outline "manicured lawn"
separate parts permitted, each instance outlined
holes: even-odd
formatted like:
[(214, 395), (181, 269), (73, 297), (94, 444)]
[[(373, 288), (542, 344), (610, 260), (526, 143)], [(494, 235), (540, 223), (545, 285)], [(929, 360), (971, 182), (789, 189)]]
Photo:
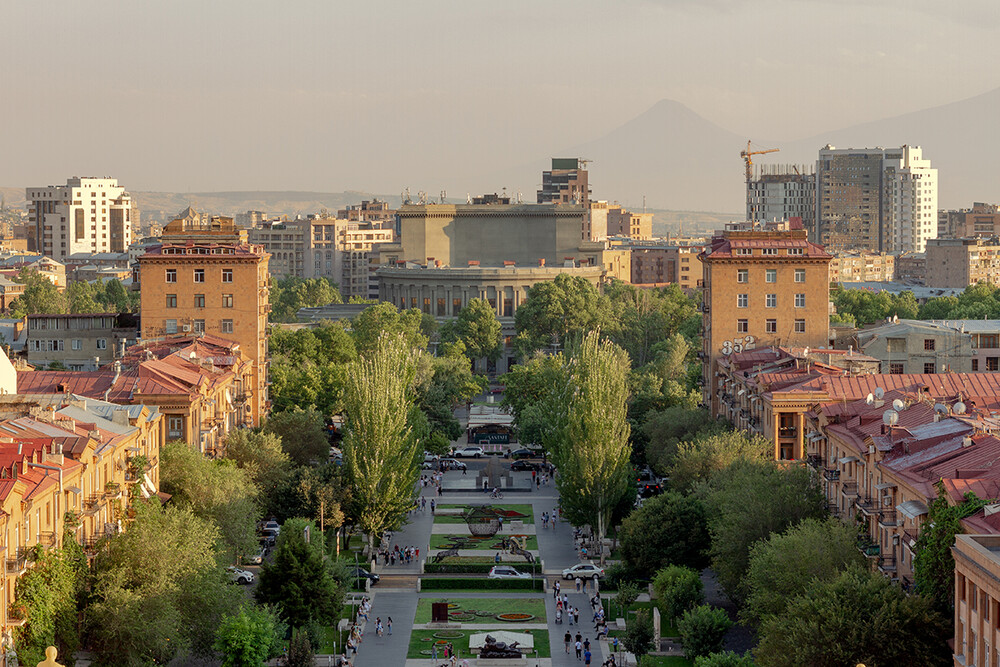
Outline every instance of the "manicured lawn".
[[(419, 624), (431, 622), (431, 609), (434, 602), (446, 601), (459, 606), (449, 611), (467, 611), (471, 610), (487, 612), (491, 614), (508, 613), (523, 613), (535, 615), (537, 618), (524, 622), (531, 623), (546, 623), (545, 598), (457, 598), (451, 599), (444, 596), (439, 598), (421, 598), (418, 602), (414, 623)], [(505, 623), (492, 617), (478, 618), (474, 621), (467, 621), (478, 623)]]
[[(525, 515), (524, 517), (513, 517), (505, 519), (505, 523), (515, 520), (520, 520), (527, 524), (533, 523), (533, 512), (531, 504), (506, 504), (501, 502), (497, 503), (490, 503), (485, 500), (481, 503), (473, 503), (473, 506), (480, 505), (489, 505), (494, 508), (515, 511)], [(438, 524), (465, 524), (465, 520), (460, 516), (456, 515), (450, 516), (435, 515), (434, 522)], [(467, 505), (451, 504), (442, 504), (437, 507), (444, 509), (464, 509)]]
[[(660, 609), (661, 621), (661, 637), (678, 637), (679, 633), (673, 619), (669, 618), (662, 608)], [(603, 600), (605, 611), (605, 619), (610, 622), (614, 622), (615, 618), (621, 616), (621, 610), (616, 603), (612, 600)], [(646, 610), (647, 614), (651, 614), (652, 602), (636, 602), (628, 608), (628, 616), (624, 616), (627, 622), (634, 618), (637, 610)], [(612, 631), (609, 636), (613, 636), (617, 633)]]
[[(467, 549), (488, 550), (495, 551), (500, 549), (501, 537), (497, 536), (489, 539), (473, 539), (460, 545), (462, 549)], [(449, 539), (453, 535), (432, 534), (430, 541), (430, 549), (432, 550), (448, 548), (450, 543)], [(527, 550), (538, 550), (537, 541), (535, 536), (527, 536)], [(467, 535), (459, 535), (459, 537), (472, 537)]]
[(647, 655), (642, 659), (641, 667), (692, 667), (694, 663), (691, 661), (681, 656), (651, 656)]
[[(469, 642), (470, 635), (484, 631), (462, 630), (414, 630), (411, 635), (407, 656), (408, 659), (429, 658), (432, 642), (439, 640), (432, 635), (443, 632), (454, 634), (461, 633), (461, 637), (447, 639), (454, 647), (460, 658), (470, 657)], [(534, 647), (540, 658), (551, 658), (548, 634), (548, 630), (530, 630), (526, 632), (534, 637)], [(515, 626), (506, 629), (513, 632), (523, 632)], [(439, 648), (438, 657), (443, 659), (443, 651)], [(425, 654), (420, 652), (424, 650), (429, 652)], [(530, 655), (534, 658), (534, 652)]]

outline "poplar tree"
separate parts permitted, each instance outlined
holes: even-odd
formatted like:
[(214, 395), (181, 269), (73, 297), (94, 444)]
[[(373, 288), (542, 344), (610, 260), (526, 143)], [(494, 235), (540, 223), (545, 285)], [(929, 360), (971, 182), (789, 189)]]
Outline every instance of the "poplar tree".
[(369, 556), (373, 556), (378, 542), (385, 529), (396, 529), (413, 505), (416, 482), (419, 474), (418, 459), (420, 454), (418, 440), (411, 432), (407, 417), (413, 405), (413, 386), (416, 370), (416, 351), (409, 346), (402, 335), (381, 334), (375, 347), (351, 365), (347, 375), (344, 397), (345, 417), (345, 432), (343, 452), (344, 466), (351, 484), (356, 523), (369, 537)]
[(630, 447), (629, 441), (630, 429), (626, 416), (628, 393), (627, 378), (631, 366), (627, 353), (615, 344), (600, 340), (598, 332), (592, 332), (584, 338), (577, 354), (570, 363), (570, 388), (565, 435), (554, 453), (559, 472), (556, 481), (564, 513), (576, 525), (588, 524), (594, 529), (602, 565), (604, 561), (603, 540), (611, 521), (612, 513), (628, 491)]

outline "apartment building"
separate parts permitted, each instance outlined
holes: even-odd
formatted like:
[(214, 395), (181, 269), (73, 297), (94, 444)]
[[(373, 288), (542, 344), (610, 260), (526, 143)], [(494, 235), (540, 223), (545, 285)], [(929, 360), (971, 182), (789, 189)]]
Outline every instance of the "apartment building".
[(211, 229), (203, 238), (200, 227), (186, 228), (184, 220), (175, 220), (167, 226), (171, 233), (190, 237), (183, 243), (165, 243), (150, 248), (138, 260), (138, 273), (141, 297), (142, 340), (152, 340), (179, 333), (207, 334), (238, 343), (240, 349), (254, 364), (253, 382), (243, 388), (248, 395), (248, 412), (256, 426), (268, 407), (267, 379), (268, 373), (267, 347), (270, 279), (268, 268), (269, 255), (261, 246), (224, 240)]
[(620, 245), (613, 242), (611, 247), (627, 247), (631, 253), (631, 273), (630, 282), (637, 285), (654, 285), (677, 284), (686, 289), (694, 289), (701, 286), (703, 277), (703, 269), (699, 255), (705, 247), (699, 246), (681, 246), (664, 243), (632, 243)]
[(924, 282), (929, 287), (946, 287), (961, 288), (981, 282), (1000, 285), (1000, 237), (980, 237), (945, 239), (930, 239), (926, 245), (925, 275)]
[(74, 177), (67, 180), (66, 185), (26, 188), (27, 207), (29, 212), (29, 250), (60, 260), (76, 252), (124, 252), (131, 242), (133, 220), (138, 214), (128, 193), (114, 178)]
[(829, 264), (832, 258), (822, 247), (809, 241), (801, 223), (787, 222), (769, 223), (733, 223), (715, 235), (699, 257), (703, 267), (703, 348), (700, 354), (703, 361), (704, 399), (714, 413), (718, 410), (718, 390), (711, 380), (719, 358), (760, 346), (777, 345), (804, 347), (820, 347), (828, 344), (829, 328)]
[(588, 160), (577, 158), (551, 158), (551, 170), (542, 171), (542, 189), (537, 191), (536, 200), (538, 204), (551, 203), (572, 203), (586, 205), (590, 202), (591, 189), (589, 183), (589, 176), (586, 166)]
[(895, 272), (896, 258), (892, 255), (884, 253), (858, 252), (840, 252), (834, 253), (830, 265), (830, 282), (889, 282), (895, 280)]
[(616, 205), (607, 208), (607, 236), (622, 236), (641, 241), (652, 239), (652, 213), (634, 213)]
[(951, 551), (955, 561), (954, 667), (992, 667), (1000, 663), (1000, 629), (997, 624), (1000, 613), (1000, 538), (996, 504), (988, 508), (989, 513), (985, 519), (991, 529), (989, 534), (959, 534)]
[(812, 166), (786, 165), (763, 165), (754, 165), (754, 175), (748, 183), (746, 203), (746, 221), (762, 222), (800, 218), (809, 229), (812, 240), (816, 240), (813, 234), (815, 217), (816, 177)]
[(926, 273), (926, 253), (900, 253), (895, 260), (895, 274), (896, 280), (915, 283), (924, 284)]
[(819, 151), (816, 169), (816, 239), (832, 250), (864, 249), (879, 252), (923, 252), (926, 240), (937, 237), (937, 171), (923, 155), (920, 147), (905, 145), (899, 148), (841, 149), (828, 145)]
[(350, 205), (337, 211), (337, 218), (351, 222), (368, 223), (377, 228), (391, 227), (395, 221), (395, 210), (390, 207), (388, 203), (377, 198), (370, 200), (364, 200), (359, 204)]
[(1000, 237), (1000, 207), (996, 204), (991, 204), (976, 202), (971, 209), (965, 209), (945, 211), (939, 211), (939, 231), (938, 238)]
[(132, 314), (123, 313), (49, 314), (27, 316), (26, 359), (35, 366), (47, 366), (57, 362), (72, 371), (96, 370), (114, 359), (123, 357), (126, 348), (136, 342), (138, 335), (138, 317)]

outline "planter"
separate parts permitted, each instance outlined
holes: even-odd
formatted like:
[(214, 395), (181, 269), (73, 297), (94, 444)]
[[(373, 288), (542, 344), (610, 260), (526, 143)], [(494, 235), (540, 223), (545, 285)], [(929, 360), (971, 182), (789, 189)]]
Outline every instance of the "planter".
[(501, 614), (496, 614), (496, 619), (509, 622), (525, 622), (533, 620), (535, 616), (531, 614), (521, 613), (505, 613)]
[(461, 622), (467, 622), (471, 621), (475, 619), (475, 615), (467, 612), (450, 612), (449, 616), (451, 620)]

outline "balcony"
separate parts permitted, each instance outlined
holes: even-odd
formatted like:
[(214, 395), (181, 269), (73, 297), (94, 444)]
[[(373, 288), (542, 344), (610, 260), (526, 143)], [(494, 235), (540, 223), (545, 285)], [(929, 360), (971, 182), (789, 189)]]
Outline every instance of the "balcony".
[(793, 438), (797, 437), (797, 428), (794, 426), (783, 426), (778, 429), (780, 438)]
[(881, 556), (880, 546), (876, 543), (867, 535), (862, 535), (858, 540), (856, 546), (859, 551), (864, 555), (872, 558)]
[(826, 468), (823, 472), (824, 478), (828, 481), (839, 481), (840, 477), (840, 470), (835, 468)]
[(863, 513), (867, 516), (870, 516), (874, 514), (876, 510), (876, 502), (869, 496), (859, 496), (855, 501), (855, 506)]
[(53, 531), (46, 531), (38, 533), (38, 543), (48, 548), (55, 548), (57, 545), (57, 534)]
[(25, 616), (26, 616), (24, 608), (22, 604), (12, 604), (8, 606), (7, 615), (7, 625), (17, 627), (23, 626), (27, 623)]
[(806, 464), (814, 469), (819, 470), (824, 466), (824, 460), (822, 455), (818, 454), (808, 454), (806, 457)]
[(120, 483), (110, 482), (105, 485), (104, 497), (108, 500), (114, 500), (122, 497), (122, 489)]
[(858, 495), (858, 486), (857, 482), (843, 482), (841, 489), (841, 493), (846, 497), (852, 497)]
[(884, 574), (894, 574), (897, 569), (895, 556), (887, 555), (880, 555), (878, 562), (878, 570)]
[(16, 551), (14, 557), (8, 558), (6, 564), (7, 574), (19, 575), (25, 571), (27, 567), (27, 548), (23, 547), (19, 547)]
[(83, 502), (83, 509), (82, 514), (86, 516), (92, 516), (101, 510), (106, 504), (106, 500), (103, 493), (92, 493)]
[(892, 509), (893, 510), (881, 510), (878, 514), (878, 524), (883, 527), (895, 527), (897, 524), (897, 515), (896, 510)]

